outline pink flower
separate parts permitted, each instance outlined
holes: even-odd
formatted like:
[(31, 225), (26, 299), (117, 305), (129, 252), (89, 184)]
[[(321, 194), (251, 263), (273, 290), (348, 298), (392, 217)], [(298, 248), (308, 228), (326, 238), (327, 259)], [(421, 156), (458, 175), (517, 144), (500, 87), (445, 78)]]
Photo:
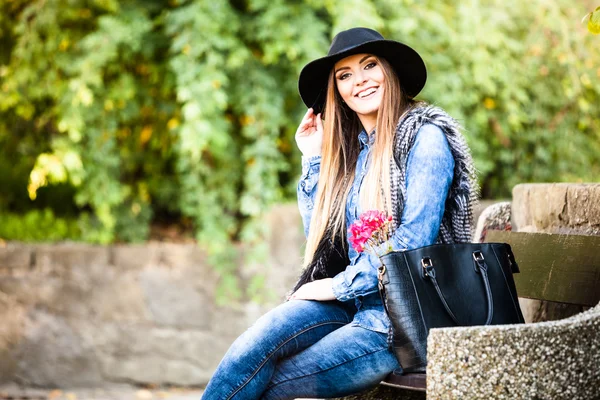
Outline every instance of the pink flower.
[(389, 239), (391, 223), (393, 219), (391, 216), (387, 216), (385, 212), (374, 210), (364, 212), (348, 229), (350, 236), (349, 240), (354, 249), (358, 252), (363, 252), (367, 246), (372, 249)]

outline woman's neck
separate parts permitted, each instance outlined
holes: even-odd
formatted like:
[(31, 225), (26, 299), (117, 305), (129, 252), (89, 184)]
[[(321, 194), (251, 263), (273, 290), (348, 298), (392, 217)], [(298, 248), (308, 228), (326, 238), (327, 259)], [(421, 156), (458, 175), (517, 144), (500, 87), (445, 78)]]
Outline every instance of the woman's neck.
[(377, 115), (375, 113), (375, 116), (367, 115), (359, 115), (359, 119), (366, 133), (370, 135), (373, 131), (376, 126), (377, 119)]

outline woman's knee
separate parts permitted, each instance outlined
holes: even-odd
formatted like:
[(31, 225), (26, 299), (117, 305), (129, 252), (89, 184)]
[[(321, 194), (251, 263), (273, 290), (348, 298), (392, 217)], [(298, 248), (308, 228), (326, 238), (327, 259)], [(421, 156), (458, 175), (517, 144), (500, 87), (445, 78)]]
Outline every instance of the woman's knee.
[(352, 321), (352, 315), (345, 310), (332, 303), (300, 300), (295, 300), (284, 303), (273, 309), (261, 317), (236, 340), (228, 352), (228, 357), (242, 361), (245, 357), (260, 358), (273, 356), (277, 359), (294, 354), (312, 345), (326, 335), (338, 329)]
[(298, 331), (314, 325), (328, 323), (342, 323), (346, 324), (352, 321), (352, 316), (350, 312), (337, 301), (327, 302), (323, 302), (308, 300), (292, 300), (281, 304), (260, 317), (249, 329), (256, 330), (260, 332), (267, 331), (271, 334), (281, 333), (286, 334), (290, 332)]

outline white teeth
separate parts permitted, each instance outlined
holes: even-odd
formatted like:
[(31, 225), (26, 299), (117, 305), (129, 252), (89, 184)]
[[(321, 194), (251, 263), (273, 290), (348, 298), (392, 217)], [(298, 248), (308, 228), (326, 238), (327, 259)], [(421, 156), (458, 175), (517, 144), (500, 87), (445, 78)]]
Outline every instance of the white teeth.
[(358, 94), (358, 95), (359, 98), (363, 98), (375, 92), (376, 90), (376, 88), (370, 88)]

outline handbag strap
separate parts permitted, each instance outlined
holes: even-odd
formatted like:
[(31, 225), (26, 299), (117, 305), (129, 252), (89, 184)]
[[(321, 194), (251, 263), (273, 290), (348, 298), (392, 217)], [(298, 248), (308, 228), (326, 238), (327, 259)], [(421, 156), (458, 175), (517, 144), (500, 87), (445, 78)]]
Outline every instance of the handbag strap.
[[(476, 251), (472, 253), (475, 264), (475, 272), (480, 273), (484, 284), (484, 286), (488, 308), (486, 321), (483, 325), (490, 325), (493, 315), (493, 304), (490, 285), (488, 275), (488, 268), (483, 255), (481, 251)], [(445, 309), (454, 322), (459, 326), (464, 325), (460, 323), (450, 308), (437, 282), (435, 270), (430, 258), (426, 257), (421, 260), (422, 266), (424, 270), (424, 276), (429, 278), (433, 284), (440, 299)]]

